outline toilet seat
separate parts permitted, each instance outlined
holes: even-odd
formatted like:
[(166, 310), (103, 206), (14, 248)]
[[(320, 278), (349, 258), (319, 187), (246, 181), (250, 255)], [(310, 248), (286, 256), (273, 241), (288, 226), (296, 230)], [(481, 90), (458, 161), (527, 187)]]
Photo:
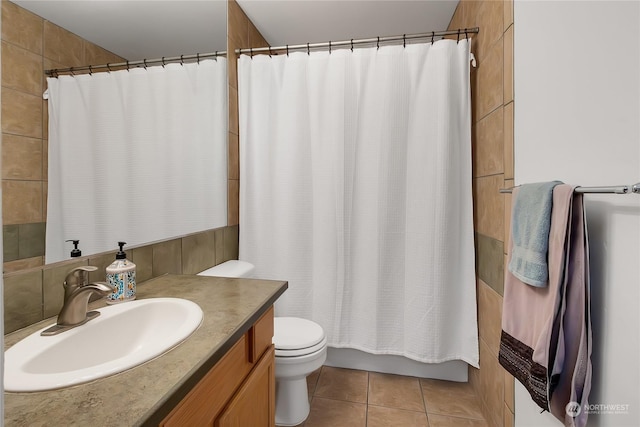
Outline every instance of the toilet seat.
[(275, 353), (276, 357), (294, 357), (306, 355), (319, 351), (326, 346), (326, 337), (322, 328), (316, 323), (306, 319), (291, 317), (275, 317), (274, 322), (274, 332), (273, 343), (275, 347)]

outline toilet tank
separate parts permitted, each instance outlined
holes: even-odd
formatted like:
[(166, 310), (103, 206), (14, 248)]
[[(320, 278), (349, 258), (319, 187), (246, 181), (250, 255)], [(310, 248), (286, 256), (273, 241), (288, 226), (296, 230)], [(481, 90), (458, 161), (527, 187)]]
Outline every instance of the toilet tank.
[(236, 278), (251, 278), (255, 269), (254, 265), (245, 261), (235, 260), (230, 260), (198, 273), (198, 275), (209, 276), (214, 276)]

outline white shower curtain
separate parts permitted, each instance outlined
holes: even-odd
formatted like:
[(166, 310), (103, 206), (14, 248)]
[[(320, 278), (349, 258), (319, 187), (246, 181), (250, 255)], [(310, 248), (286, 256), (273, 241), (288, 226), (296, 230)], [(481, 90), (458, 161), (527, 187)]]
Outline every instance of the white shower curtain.
[(308, 318), (324, 326), (330, 346), (352, 348), (376, 354), (401, 355), (417, 361), (433, 363), (457, 359), (478, 367), (472, 202), (469, 63), (469, 42), (445, 40), (434, 43), (326, 52), (303, 52), (274, 56), (242, 56), (239, 60), (239, 88), (241, 181), (240, 204), (240, 258), (255, 264), (258, 277), (289, 280), (289, 289), (276, 304), (276, 314)]
[(46, 263), (67, 259), (72, 245), (66, 239), (79, 239), (83, 255), (117, 249), (119, 239), (131, 245), (149, 242), (226, 225), (227, 207), (227, 100), (226, 58), (189, 64), (169, 64), (161, 66), (47, 79), (49, 98), (49, 170), (46, 239)]

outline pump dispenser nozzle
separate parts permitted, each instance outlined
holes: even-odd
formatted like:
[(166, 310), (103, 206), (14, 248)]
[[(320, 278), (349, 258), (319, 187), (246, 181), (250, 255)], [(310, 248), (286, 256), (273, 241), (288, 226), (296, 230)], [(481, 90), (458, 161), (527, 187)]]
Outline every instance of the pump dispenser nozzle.
[(119, 250), (116, 255), (116, 259), (126, 259), (126, 254), (123, 250), (123, 246), (127, 243), (125, 242), (118, 242)]
[(79, 240), (66, 240), (66, 242), (72, 242), (74, 246), (74, 249), (71, 251), (70, 256), (73, 257), (79, 257), (81, 256), (81, 252), (78, 248)]

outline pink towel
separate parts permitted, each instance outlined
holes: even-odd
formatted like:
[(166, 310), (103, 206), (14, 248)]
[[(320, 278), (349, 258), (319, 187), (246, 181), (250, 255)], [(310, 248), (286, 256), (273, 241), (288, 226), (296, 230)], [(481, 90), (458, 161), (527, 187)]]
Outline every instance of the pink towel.
[[(500, 364), (525, 386), (536, 403), (542, 408), (549, 411), (567, 426), (586, 426), (588, 398), (591, 386), (591, 328), (589, 300), (588, 247), (582, 199), (582, 194), (574, 194), (574, 187), (567, 185), (559, 185), (554, 188), (548, 251), (549, 285), (543, 288), (531, 287), (521, 282), (507, 270), (505, 278), (501, 344), (499, 358)], [(510, 239), (509, 248), (513, 245)]]

